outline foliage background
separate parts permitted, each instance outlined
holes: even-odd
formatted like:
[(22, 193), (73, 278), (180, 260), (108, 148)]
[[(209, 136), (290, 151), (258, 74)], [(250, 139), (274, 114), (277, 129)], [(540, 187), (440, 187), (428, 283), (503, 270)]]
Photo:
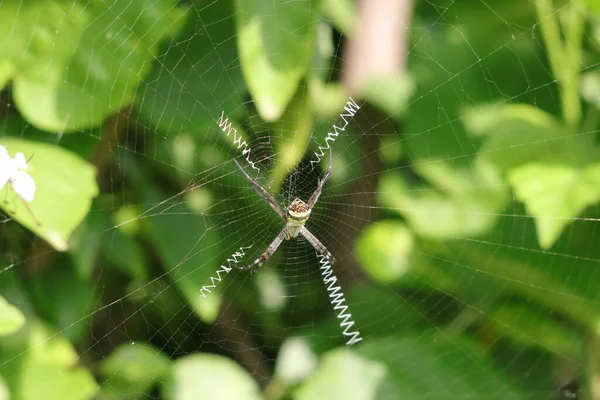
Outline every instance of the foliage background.
[[(600, 180), (597, 134), (600, 99), (600, 9), (595, 1), (507, 0), (415, 1), (404, 36), (379, 38), (390, 46), (408, 45), (403, 67), (350, 88), (343, 75), (352, 65), (343, 51), (358, 34), (360, 9), (351, 1), (143, 1), (6, 0), (0, 3), (0, 141), (11, 153), (24, 152), (39, 189), (31, 206), (42, 225), (38, 228), (24, 209), (10, 201), (0, 204), (7, 217), (0, 226), (0, 400), (9, 399), (257, 398), (332, 399), (452, 398), (545, 399), (576, 395), (598, 399), (600, 290), (598, 231)], [(234, 272), (206, 299), (199, 292), (226, 259), (251, 239), (256, 250), (264, 248), (282, 226), (229, 161), (240, 152), (215, 123), (224, 110), (261, 161), (262, 178), (284, 204), (292, 194), (306, 198), (321, 171), (308, 172), (307, 163), (351, 94), (362, 109), (334, 145), (334, 173), (310, 222), (339, 260), (335, 267), (363, 342), (347, 349), (318, 275), (316, 259), (307, 247), (283, 249), (256, 278)], [(281, 292), (296, 301), (278, 303)]]

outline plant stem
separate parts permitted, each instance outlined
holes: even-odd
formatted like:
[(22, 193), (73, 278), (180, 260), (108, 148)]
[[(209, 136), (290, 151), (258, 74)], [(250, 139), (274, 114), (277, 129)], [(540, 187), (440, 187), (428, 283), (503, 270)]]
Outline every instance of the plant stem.
[(581, 118), (581, 106), (579, 98), (579, 91), (581, 59), (581, 45), (583, 34), (583, 16), (575, 1), (564, 8), (563, 30), (565, 39), (561, 37), (561, 26), (557, 17), (558, 12), (552, 7), (552, 0), (536, 0), (535, 4), (541, 29), (552, 71), (558, 83), (561, 96), (561, 105), (564, 122), (571, 128), (577, 127)]

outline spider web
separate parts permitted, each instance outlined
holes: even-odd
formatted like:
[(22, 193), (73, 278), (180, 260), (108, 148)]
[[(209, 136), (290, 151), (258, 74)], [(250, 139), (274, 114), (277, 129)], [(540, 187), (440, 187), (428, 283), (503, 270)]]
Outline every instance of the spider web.
[[(59, 252), (21, 226), (8, 212), (2, 226), (0, 294), (25, 314), (27, 334), (1, 337), (0, 381), (15, 398), (36, 398), (30, 382), (68, 382), (58, 398), (259, 398), (261, 389), (266, 398), (554, 398), (587, 389), (595, 370), (598, 266), (595, 155), (597, 125), (595, 69), (598, 61), (596, 22), (582, 34), (586, 51), (583, 64), (583, 123), (572, 132), (561, 124), (563, 93), (549, 63), (542, 24), (569, 12), (572, 3), (554, 5), (540, 23), (534, 1), (418, 1), (399, 37), (407, 43), (401, 60), (406, 71), (370, 81), (350, 94), (341, 88), (358, 59), (348, 51), (349, 43), (368, 34), (348, 28), (344, 4), (329, 0), (315, 23), (298, 28), (316, 31), (308, 69), (282, 116), (266, 123), (262, 100), (253, 98), (237, 46), (243, 41), (236, 24), (248, 16), (232, 2), (147, 2), (138, 16), (120, 1), (50, 3), (66, 12), (47, 39), (57, 49), (77, 15), (99, 5), (105, 10), (97, 18), (118, 21), (148, 54), (139, 71), (130, 69), (138, 54), (132, 50), (112, 65), (117, 70), (131, 70), (135, 84), (131, 103), (112, 111), (100, 127), (81, 127), (73, 110), (58, 134), (40, 131), (19, 104), (16, 79), (0, 96), (4, 136), (53, 144), (74, 152), (95, 166), (100, 191), (85, 219), (72, 236), (69, 252)], [(316, 252), (304, 238), (285, 240), (256, 276), (230, 267), (249, 264), (263, 252), (285, 224), (257, 194), (233, 162), (234, 158), (275, 197), (283, 210), (297, 197), (307, 201), (329, 164), (331, 145), (333, 172), (306, 225), (337, 259), (331, 268), (338, 280), (327, 288)], [(338, 286), (363, 342), (350, 347), (328, 296)], [(91, 96), (88, 114), (113, 108), (119, 82), (109, 92), (110, 101), (98, 94), (91, 73), (82, 85)], [(160, 3), (165, 5), (155, 19), (160, 32), (141, 34), (137, 26)], [(119, 33), (117, 21), (91, 39), (108, 40)], [(5, 41), (21, 41), (18, 18)], [(81, 88), (65, 80), (62, 89), (76, 94)], [(342, 118), (349, 101), (355, 103), (354, 116)], [(14, 2), (22, 19), (31, 6)], [(49, 64), (59, 59), (58, 50), (47, 52)], [(219, 125), (219, 118), (232, 122), (231, 130)], [(51, 356), (52, 345), (69, 349)], [(264, 27), (267, 40), (278, 30)]]

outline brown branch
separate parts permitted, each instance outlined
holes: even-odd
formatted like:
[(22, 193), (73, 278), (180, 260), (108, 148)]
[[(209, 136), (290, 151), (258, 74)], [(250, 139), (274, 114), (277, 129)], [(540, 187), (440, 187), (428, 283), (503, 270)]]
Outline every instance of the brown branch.
[[(359, 12), (358, 23), (352, 36), (346, 43), (344, 69), (342, 73), (343, 84), (354, 98), (361, 98), (361, 89), (371, 78), (385, 76), (394, 76), (402, 72), (406, 65), (406, 55), (408, 46), (409, 28), (412, 17), (413, 0), (362, 0), (359, 4)], [(364, 276), (352, 251), (354, 242), (365, 226), (377, 218), (378, 210), (375, 196), (379, 173), (382, 167), (379, 156), (380, 135), (395, 132), (395, 127), (388, 116), (367, 104), (355, 115), (356, 130), (361, 149), (364, 155), (361, 159), (361, 176), (354, 180), (343, 197), (345, 203), (334, 211), (334, 219), (338, 225), (347, 235), (342, 243), (338, 240), (330, 240), (334, 253), (343, 267), (336, 270), (341, 280), (351, 282)]]

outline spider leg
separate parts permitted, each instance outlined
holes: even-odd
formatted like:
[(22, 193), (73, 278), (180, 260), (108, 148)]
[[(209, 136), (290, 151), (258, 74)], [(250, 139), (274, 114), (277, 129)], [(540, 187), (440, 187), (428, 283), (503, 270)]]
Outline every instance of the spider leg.
[(234, 158), (234, 161), (238, 167), (243, 173), (253, 186), (258, 195), (267, 203), (271, 206), (274, 210), (282, 219), (287, 220), (284, 213), (275, 199), (266, 189), (255, 180), (246, 173), (246, 172)]
[(325, 246), (304, 226), (300, 232), (300, 233), (313, 247), (317, 251), (330, 261), (331, 265), (335, 263), (335, 259)]
[(250, 264), (244, 267), (234, 267), (243, 270), (251, 270), (252, 275), (255, 275), (259, 268), (271, 257), (281, 244), (287, 235), (287, 226), (282, 229), (282, 230), (275, 238), (271, 244), (267, 248), (259, 257)]
[(332, 150), (330, 145), (329, 149), (330, 155), (329, 165), (327, 170), (323, 178), (324, 179), (319, 179), (317, 187), (311, 196), (307, 204), (310, 209), (314, 207), (318, 200), (319, 196), (320, 196), (324, 185), (330, 177), (332, 169)]

